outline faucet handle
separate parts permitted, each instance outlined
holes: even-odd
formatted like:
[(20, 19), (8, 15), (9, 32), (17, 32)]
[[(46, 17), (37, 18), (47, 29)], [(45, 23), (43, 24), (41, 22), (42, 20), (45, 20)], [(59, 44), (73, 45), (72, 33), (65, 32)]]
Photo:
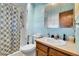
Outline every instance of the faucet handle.
[(47, 34), (49, 38), (50, 36), (49, 32), (48, 34)]

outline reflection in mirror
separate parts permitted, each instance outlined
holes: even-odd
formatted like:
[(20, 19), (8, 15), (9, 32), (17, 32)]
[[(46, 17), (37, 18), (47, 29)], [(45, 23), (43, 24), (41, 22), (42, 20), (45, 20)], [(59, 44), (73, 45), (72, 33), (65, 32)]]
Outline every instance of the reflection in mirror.
[(64, 27), (69, 28), (73, 26), (73, 10), (68, 10), (70, 11), (64, 11), (66, 12), (59, 13), (59, 21), (60, 27)]
[(52, 6), (52, 4), (48, 4), (45, 9), (45, 17), (44, 21), (45, 27), (50, 28), (59, 28), (59, 14), (57, 13), (53, 14), (53, 10), (54, 6), (58, 5), (57, 4), (53, 4)]

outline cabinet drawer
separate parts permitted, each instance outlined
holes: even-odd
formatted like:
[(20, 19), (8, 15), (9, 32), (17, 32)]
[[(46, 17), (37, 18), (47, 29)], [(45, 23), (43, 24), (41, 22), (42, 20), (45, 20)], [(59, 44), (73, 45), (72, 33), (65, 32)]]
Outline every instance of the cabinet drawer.
[(37, 56), (47, 56), (47, 53), (46, 53), (39, 49), (35, 49), (37, 50)]
[(48, 47), (44, 45), (37, 42), (36, 45), (37, 48), (47, 53), (48, 49)]
[(51, 49), (50, 47), (49, 51), (49, 55), (52, 56), (67, 56), (67, 55), (61, 52), (54, 49)]

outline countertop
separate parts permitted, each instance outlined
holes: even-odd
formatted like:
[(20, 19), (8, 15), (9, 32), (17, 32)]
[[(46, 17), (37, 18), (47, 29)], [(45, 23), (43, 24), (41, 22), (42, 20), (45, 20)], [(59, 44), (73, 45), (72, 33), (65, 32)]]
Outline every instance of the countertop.
[(45, 39), (43, 38), (38, 38), (37, 37), (36, 42), (39, 42), (49, 47), (57, 49), (68, 54), (75, 56), (79, 56), (79, 49), (77, 49), (77, 47), (75, 43), (68, 41), (67, 42), (65, 45), (57, 45), (53, 43), (48, 42), (42, 39)]

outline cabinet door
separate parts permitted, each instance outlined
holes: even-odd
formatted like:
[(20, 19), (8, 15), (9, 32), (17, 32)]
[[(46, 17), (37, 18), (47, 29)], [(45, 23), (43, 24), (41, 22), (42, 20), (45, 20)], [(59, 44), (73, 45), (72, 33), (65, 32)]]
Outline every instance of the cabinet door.
[(51, 49), (50, 47), (49, 52), (49, 56), (67, 56), (67, 55), (61, 52), (54, 49)]
[(49, 56), (55, 56), (56, 51), (55, 50), (50, 48), (49, 51)]
[(48, 54), (43, 51), (39, 49), (36, 49), (37, 55), (38, 56), (48, 56), (46, 55)]
[(47, 53), (48, 49), (48, 47), (40, 43), (36, 42), (36, 48), (37, 48)]

